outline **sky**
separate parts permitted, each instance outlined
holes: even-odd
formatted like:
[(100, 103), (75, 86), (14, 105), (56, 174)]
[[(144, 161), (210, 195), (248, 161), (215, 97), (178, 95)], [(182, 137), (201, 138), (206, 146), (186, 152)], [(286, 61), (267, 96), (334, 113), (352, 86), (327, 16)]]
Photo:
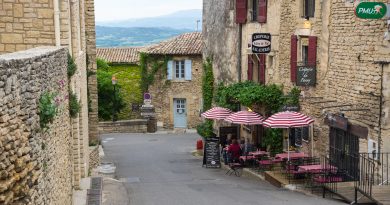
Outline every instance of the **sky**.
[(96, 21), (102, 22), (103, 21), (122, 20), (135, 18), (139, 18), (159, 16), (176, 12), (176, 11), (192, 9), (202, 9), (202, 0), (95, 0), (95, 15)]

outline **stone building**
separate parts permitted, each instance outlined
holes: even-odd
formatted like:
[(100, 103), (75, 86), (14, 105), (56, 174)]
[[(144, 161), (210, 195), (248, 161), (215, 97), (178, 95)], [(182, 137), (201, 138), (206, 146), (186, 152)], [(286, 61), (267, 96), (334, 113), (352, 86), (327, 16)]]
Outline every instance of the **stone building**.
[[(17, 1), (1, 1), (0, 6), (0, 54), (7, 54), (0, 58), (6, 60), (2, 62), (2, 73), (7, 67), (12, 69), (7, 70), (9, 76), (15, 75), (15, 80), (11, 81), (7, 79), (5, 88), (11, 86), (18, 93), (18, 80), (22, 78), (28, 83), (39, 81), (35, 88), (27, 89), (30, 93), (26, 92), (26, 87), (22, 86), (20, 94), (33, 103), (27, 109), (31, 113), (25, 118), (15, 118), (10, 123), (16, 123), (19, 119), (25, 128), (20, 135), (15, 135), (15, 139), (7, 139), (9, 128), (16, 129), (13, 125), (1, 124), (3, 128), (1, 138), (7, 140), (0, 144), (0, 150), (9, 150), (7, 142), (11, 141), (20, 144), (21, 152), (16, 151), (18, 157), (24, 156), (27, 163), (22, 163), (20, 168), (11, 174), (3, 175), (0, 180), (3, 186), (6, 181), (8, 187), (0, 189), (0, 203), (11, 204), (71, 204), (72, 189), (79, 187), (80, 179), (88, 176), (89, 150), (88, 152), (89, 140), (97, 141), (97, 97), (96, 76), (86, 74), (96, 72), (96, 56), (94, 12), (94, 0), (65, 1), (61, 0)], [(45, 89), (56, 89), (55, 81), (60, 78), (68, 83), (70, 88), (78, 97), (81, 104), (81, 110), (76, 118), (70, 119), (68, 115), (59, 116), (50, 128), (48, 133), (40, 133), (36, 130), (37, 111), (36, 104)], [(73, 57), (78, 68), (74, 76), (68, 82), (66, 73), (67, 57), (67, 51)], [(57, 46), (58, 51), (53, 48), (32, 49), (41, 46)], [(11, 106), (6, 109), (2, 109), (0, 116), (5, 117)], [(14, 98), (13, 105), (18, 106), (19, 98)], [(22, 109), (21, 117), (25, 115), (26, 110)], [(18, 64), (11, 64), (13, 57)], [(0, 172), (4, 171), (6, 167), (1, 167)], [(41, 156), (47, 161), (40, 161)], [(33, 77), (28, 78), (29, 71)], [(28, 69), (24, 72), (17, 69)], [(20, 106), (28, 106), (22, 102)], [(40, 144), (42, 140), (49, 142)], [(18, 52), (12, 55), (6, 53)], [(54, 138), (52, 142), (47, 138)], [(5, 86), (0, 86), (1, 91)], [(26, 142), (26, 134), (29, 140)], [(19, 147), (15, 145), (12, 149)], [(22, 175), (20, 170), (24, 170)]]
[[(389, 152), (390, 140), (387, 133), (387, 129), (389, 125), (388, 80), (389, 55), (390, 51), (388, 22), (385, 17), (381, 19), (360, 19), (355, 14), (356, 5), (361, 1), (327, 0), (320, 1), (310, 0), (277, 0), (273, 1), (261, 0), (241, 0), (227, 1), (205, 0), (203, 11), (203, 34), (205, 43), (204, 57), (213, 57), (216, 82), (235, 82), (249, 80), (267, 84), (282, 84), (286, 92), (295, 85), (301, 89), (301, 111), (316, 119), (314, 126), (310, 127), (308, 134), (314, 141), (303, 144), (302, 148), (305, 152), (318, 156), (327, 154), (336, 150), (347, 150), (354, 153), (361, 152)], [(270, 33), (272, 37), (271, 52), (265, 56), (252, 54), (249, 46), (252, 33)], [(314, 68), (316, 78), (314, 85), (301, 86), (297, 73), (303, 66)], [(341, 137), (346, 140), (339, 143), (335, 143), (335, 136)], [(336, 123), (344, 123), (344, 127), (338, 127)], [(245, 130), (240, 133), (245, 134)]]
[(201, 122), (200, 111), (202, 104), (202, 91), (201, 87), (202, 79), (202, 35), (198, 32), (186, 33), (169, 40), (145, 48), (140, 51), (146, 55), (146, 61), (148, 72), (152, 72), (156, 64), (162, 63), (154, 76), (154, 80), (149, 87), (149, 92), (152, 97), (152, 103), (155, 107), (158, 126), (171, 129), (174, 128), (195, 128)]

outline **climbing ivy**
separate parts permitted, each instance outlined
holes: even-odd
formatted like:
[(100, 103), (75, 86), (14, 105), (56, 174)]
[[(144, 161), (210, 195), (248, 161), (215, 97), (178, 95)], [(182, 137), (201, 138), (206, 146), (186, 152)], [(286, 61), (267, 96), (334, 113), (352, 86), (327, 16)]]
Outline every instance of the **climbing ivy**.
[[(202, 86), (203, 106), (202, 111), (205, 111), (209, 110), (212, 106), (213, 97), (214, 89), (214, 78), (213, 73), (212, 60), (208, 57), (205, 62), (203, 64), (203, 69)], [(206, 119), (206, 121), (198, 126), (197, 125), (197, 130), (198, 134), (204, 137), (209, 137), (213, 135), (213, 124), (212, 120), (210, 120)]]
[(283, 93), (282, 88), (284, 87), (273, 84), (267, 85), (261, 85), (251, 81), (242, 82), (233, 84), (226, 86), (222, 85), (224, 84), (220, 84), (217, 89), (217, 93), (215, 98), (217, 105), (235, 110), (237, 109), (237, 105), (240, 104), (248, 107), (252, 107), (253, 105), (257, 105), (265, 107), (267, 114), (276, 113), (284, 103)]
[[(156, 76), (157, 72), (163, 68), (167, 68), (168, 61), (171, 60), (171, 57), (166, 55), (157, 58), (153, 58), (149, 55), (145, 53), (141, 52), (140, 54), (140, 58), (141, 78), (141, 88), (143, 92), (147, 92), (149, 90), (149, 86), (153, 84), (155, 79), (155, 74)], [(163, 72), (160, 73), (164, 76), (168, 72)]]

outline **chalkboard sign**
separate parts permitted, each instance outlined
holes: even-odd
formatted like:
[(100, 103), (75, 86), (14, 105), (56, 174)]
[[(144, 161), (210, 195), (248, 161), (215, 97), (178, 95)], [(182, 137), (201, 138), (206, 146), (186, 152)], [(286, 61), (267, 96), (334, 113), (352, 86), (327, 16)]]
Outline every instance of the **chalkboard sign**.
[(207, 138), (205, 142), (204, 151), (203, 165), (207, 166), (205, 167), (208, 168), (220, 168), (221, 166), (220, 158), (219, 139), (217, 138)]
[(315, 86), (316, 82), (316, 67), (314, 66), (298, 66), (297, 69), (297, 80), (296, 82), (297, 86)]

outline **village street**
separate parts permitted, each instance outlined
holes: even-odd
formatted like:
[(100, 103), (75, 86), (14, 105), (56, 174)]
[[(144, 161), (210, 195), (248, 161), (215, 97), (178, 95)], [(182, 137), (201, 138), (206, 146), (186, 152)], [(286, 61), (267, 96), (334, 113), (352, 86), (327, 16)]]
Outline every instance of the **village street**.
[(116, 167), (116, 178), (123, 182), (123, 186), (126, 190), (120, 190), (128, 196), (115, 196), (104, 204), (118, 204), (114, 202), (121, 199), (120, 203), (128, 203), (132, 205), (151, 205), (155, 204), (164, 205), (193, 205), (214, 204), (229, 205), (254, 204), (275, 205), (284, 204), (293, 205), (297, 204), (302, 205), (340, 204), (340, 202), (305, 195), (300, 193), (274, 187), (268, 183), (255, 178), (230, 176), (225, 175), (226, 170), (220, 169), (210, 169), (202, 168), (202, 160), (191, 155), (195, 147), (194, 142), (200, 137), (196, 134), (111, 134), (102, 136), (102, 140), (106, 159), (115, 163)]

